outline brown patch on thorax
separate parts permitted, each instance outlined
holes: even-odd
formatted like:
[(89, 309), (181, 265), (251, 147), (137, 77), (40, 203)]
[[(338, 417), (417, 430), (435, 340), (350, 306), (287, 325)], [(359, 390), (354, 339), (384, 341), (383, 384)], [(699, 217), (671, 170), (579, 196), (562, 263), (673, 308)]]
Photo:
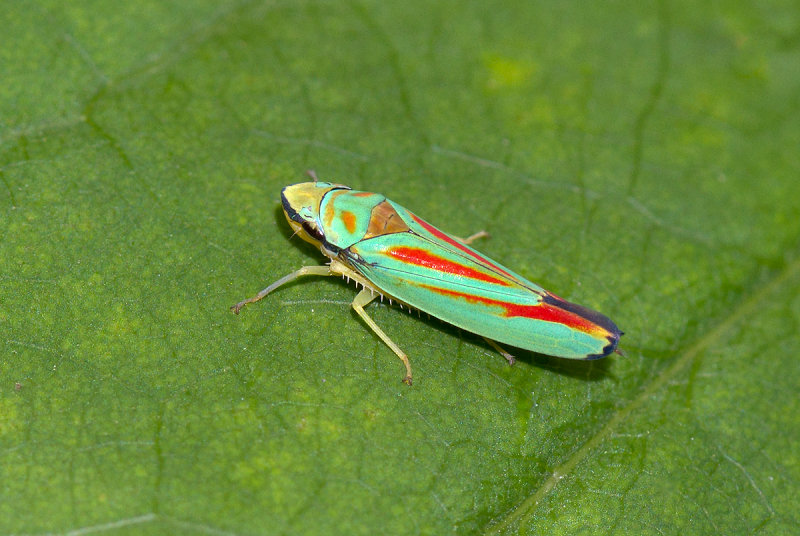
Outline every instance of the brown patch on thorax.
[(406, 232), (410, 230), (403, 220), (388, 201), (383, 201), (374, 207), (371, 213), (367, 231), (363, 238), (365, 239), (383, 235), (402, 232)]

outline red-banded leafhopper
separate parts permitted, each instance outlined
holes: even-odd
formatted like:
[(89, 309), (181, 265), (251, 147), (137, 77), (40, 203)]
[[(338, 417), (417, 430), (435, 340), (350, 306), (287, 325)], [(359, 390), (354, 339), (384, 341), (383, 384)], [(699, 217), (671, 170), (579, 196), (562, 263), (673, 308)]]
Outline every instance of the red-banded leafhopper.
[(330, 261), (329, 265), (304, 267), (278, 280), (255, 296), (231, 307), (237, 313), (246, 305), (261, 299), (285, 283), (306, 275), (342, 276), (363, 286), (351, 305), (367, 324), (402, 360), (406, 368), (405, 382), (411, 385), (412, 375), (408, 357), (377, 325), (363, 308), (376, 298), (385, 297), (484, 337), (513, 364), (513, 358), (493, 341), (553, 356), (577, 359), (595, 359), (604, 357), (615, 351), (622, 333), (612, 321), (602, 314), (560, 298), (490, 259), (469, 246), (471, 239), (462, 240), (442, 231), (380, 194), (352, 190), (344, 185), (315, 181), (286, 186), (281, 193), (284, 214), (297, 235), (318, 247)]

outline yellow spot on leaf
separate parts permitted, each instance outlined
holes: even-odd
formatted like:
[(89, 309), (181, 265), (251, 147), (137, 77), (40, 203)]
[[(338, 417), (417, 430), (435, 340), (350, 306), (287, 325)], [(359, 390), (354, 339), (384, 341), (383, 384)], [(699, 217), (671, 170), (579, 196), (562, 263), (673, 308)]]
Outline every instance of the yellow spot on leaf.
[(487, 88), (491, 90), (519, 87), (527, 83), (532, 77), (536, 70), (536, 65), (532, 62), (524, 60), (519, 60), (497, 56), (488, 56), (485, 60), (485, 65), (489, 72), (486, 84)]

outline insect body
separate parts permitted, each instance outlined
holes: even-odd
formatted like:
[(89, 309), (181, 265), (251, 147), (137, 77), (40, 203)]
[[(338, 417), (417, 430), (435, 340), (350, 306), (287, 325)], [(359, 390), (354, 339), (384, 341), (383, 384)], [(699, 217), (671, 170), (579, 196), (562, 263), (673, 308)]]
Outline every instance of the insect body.
[(610, 319), (599, 313), (556, 296), (469, 247), (469, 240), (462, 240), (445, 233), (380, 194), (352, 190), (346, 186), (325, 182), (306, 182), (285, 187), (281, 192), (283, 209), (290, 225), (301, 238), (317, 246), (331, 261), (329, 265), (304, 267), (278, 280), (255, 296), (231, 307), (235, 313), (248, 304), (259, 300), (283, 284), (305, 275), (342, 275), (364, 286), (351, 305), (370, 327), (404, 362), (406, 369), (405, 383), (411, 384), (412, 375), (407, 355), (376, 325), (363, 308), (378, 296), (384, 296), (484, 337), (513, 363), (513, 358), (496, 345), (494, 341), (537, 352), (565, 358), (584, 359), (602, 358), (615, 351), (622, 333)]

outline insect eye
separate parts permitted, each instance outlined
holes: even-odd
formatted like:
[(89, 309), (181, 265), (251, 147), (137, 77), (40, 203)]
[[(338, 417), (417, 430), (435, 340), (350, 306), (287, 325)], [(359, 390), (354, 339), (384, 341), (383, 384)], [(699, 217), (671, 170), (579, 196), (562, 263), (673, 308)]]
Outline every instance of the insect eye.
[(301, 224), (305, 232), (312, 237), (321, 242), (325, 241), (324, 240), (324, 235), (316, 226), (309, 222), (307, 220)]

